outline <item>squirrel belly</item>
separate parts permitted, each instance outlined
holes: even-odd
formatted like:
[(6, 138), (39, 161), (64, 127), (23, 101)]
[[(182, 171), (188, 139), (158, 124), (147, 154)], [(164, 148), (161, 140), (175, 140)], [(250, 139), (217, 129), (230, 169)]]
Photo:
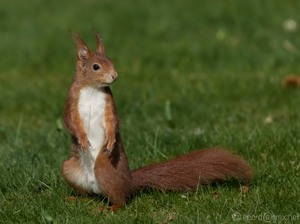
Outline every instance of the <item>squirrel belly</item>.
[(82, 120), (84, 130), (86, 133), (91, 146), (95, 150), (91, 150), (92, 157), (96, 160), (97, 155), (104, 144), (105, 138), (105, 117), (106, 94), (101, 88), (85, 87), (80, 90), (80, 94), (78, 102), (78, 108), (81, 120)]
[(105, 124), (104, 119), (105, 112), (106, 96), (101, 88), (86, 87), (80, 90), (80, 94), (78, 102), (78, 109), (83, 125), (83, 127), (87, 135), (87, 137), (91, 145), (89, 147), (87, 151), (79, 150), (79, 158), (82, 171), (82, 177), (79, 179), (81, 183), (77, 183), (82, 188), (89, 192), (99, 194), (101, 193), (101, 188), (100, 184), (96, 179), (94, 170), (95, 164), (96, 159), (100, 152), (104, 144), (105, 138)]

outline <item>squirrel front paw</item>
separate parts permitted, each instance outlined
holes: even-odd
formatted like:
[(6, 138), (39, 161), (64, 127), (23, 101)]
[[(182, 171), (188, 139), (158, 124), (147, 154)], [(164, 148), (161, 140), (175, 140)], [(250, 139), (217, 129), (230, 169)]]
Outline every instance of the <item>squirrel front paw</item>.
[(83, 151), (87, 151), (91, 145), (91, 144), (86, 136), (80, 136), (82, 137), (78, 138), (78, 143), (82, 149)]
[(106, 140), (106, 152), (111, 153), (115, 146), (116, 141), (115, 137), (107, 137)]

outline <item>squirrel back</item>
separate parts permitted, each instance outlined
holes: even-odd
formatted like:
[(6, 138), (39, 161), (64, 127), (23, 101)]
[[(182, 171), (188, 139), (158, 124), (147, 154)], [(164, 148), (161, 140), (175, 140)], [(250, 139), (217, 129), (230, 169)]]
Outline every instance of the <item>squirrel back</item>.
[(222, 149), (214, 148), (200, 150), (166, 161), (153, 164), (131, 171), (127, 159), (123, 146), (119, 129), (119, 121), (112, 93), (109, 87), (116, 79), (118, 75), (112, 62), (106, 57), (100, 36), (95, 32), (98, 48), (92, 53), (85, 43), (77, 34), (73, 34), (77, 49), (77, 55), (76, 72), (67, 97), (64, 114), (64, 122), (72, 138), (71, 157), (63, 162), (62, 173), (69, 186), (78, 194), (101, 194), (107, 197), (112, 205), (111, 210), (115, 210), (125, 205), (127, 199), (140, 189), (149, 188), (161, 190), (194, 190), (201, 185), (207, 185), (217, 181), (223, 181), (229, 178), (235, 178), (247, 182), (251, 181), (253, 176), (251, 167), (240, 157)]

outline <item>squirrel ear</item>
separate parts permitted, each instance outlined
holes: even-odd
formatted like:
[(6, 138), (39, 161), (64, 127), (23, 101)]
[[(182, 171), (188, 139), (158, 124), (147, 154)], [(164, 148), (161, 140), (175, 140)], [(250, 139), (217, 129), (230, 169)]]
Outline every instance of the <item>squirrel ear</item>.
[(89, 48), (88, 48), (86, 43), (80, 38), (78, 34), (74, 33), (72, 33), (72, 36), (77, 48), (77, 56), (79, 60), (83, 62), (84, 65), (86, 61), (91, 55)]
[(104, 46), (102, 40), (101, 36), (94, 30), (93, 31), (96, 37), (97, 45), (97, 52), (103, 54), (105, 54)]

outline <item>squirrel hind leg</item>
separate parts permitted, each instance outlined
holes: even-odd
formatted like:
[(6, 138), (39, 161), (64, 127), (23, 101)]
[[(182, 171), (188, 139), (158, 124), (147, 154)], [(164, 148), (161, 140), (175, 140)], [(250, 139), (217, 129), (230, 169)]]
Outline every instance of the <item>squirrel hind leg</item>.
[(77, 157), (74, 156), (69, 159), (64, 161), (62, 167), (62, 174), (65, 180), (72, 189), (78, 194), (83, 195), (87, 195), (88, 193), (88, 192), (76, 184), (76, 183), (82, 172), (81, 169), (80, 163)]

